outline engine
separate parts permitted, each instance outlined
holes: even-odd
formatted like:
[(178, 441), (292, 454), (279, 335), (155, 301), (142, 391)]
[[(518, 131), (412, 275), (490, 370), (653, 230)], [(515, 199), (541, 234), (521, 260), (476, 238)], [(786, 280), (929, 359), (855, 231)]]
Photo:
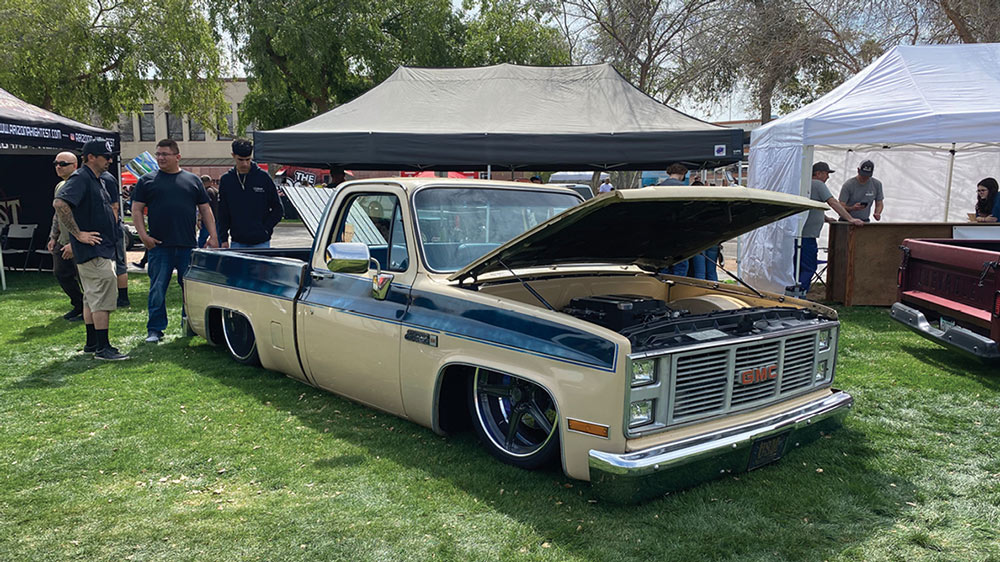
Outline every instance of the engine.
[(671, 303), (639, 295), (601, 295), (588, 297), (574, 298), (562, 312), (615, 331), (628, 338), (634, 351), (663, 349), (725, 338), (748, 336), (817, 325), (827, 321), (811, 310), (780, 307), (751, 307), (732, 297), (709, 296), (680, 299)]

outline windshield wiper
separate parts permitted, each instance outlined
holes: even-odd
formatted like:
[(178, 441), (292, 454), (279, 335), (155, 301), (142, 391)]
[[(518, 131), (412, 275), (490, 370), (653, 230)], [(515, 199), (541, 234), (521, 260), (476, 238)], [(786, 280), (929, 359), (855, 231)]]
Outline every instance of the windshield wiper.
[(498, 263), (502, 266), (517, 280), (536, 298), (548, 309), (552, 311), (556, 310), (536, 291), (525, 281), (518, 277), (516, 273), (501, 260), (498, 259)]

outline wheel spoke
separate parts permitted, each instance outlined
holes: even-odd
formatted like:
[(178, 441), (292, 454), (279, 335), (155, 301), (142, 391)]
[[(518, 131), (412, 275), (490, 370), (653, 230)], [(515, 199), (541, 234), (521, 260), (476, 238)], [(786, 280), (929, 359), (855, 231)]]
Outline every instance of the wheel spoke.
[(512, 391), (512, 387), (509, 385), (478, 384), (476, 390), (481, 395), (485, 394), (486, 395), (503, 398), (510, 398)]
[(505, 443), (505, 447), (508, 451), (512, 451), (516, 444), (516, 438), (518, 430), (518, 427), (521, 423), (525, 410), (519, 406), (513, 409), (508, 420), (508, 425)]
[(534, 419), (539, 428), (547, 435), (552, 432), (553, 426), (535, 401), (530, 401), (528, 404), (528, 411)]

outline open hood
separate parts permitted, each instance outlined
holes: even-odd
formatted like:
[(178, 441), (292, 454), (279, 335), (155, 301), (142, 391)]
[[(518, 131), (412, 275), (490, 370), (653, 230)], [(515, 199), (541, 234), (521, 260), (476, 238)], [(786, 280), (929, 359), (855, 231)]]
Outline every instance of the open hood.
[(738, 187), (680, 187), (669, 186), (615, 191), (604, 194), (570, 209), (515, 238), (450, 276), (448, 280), (473, 279), (493, 271), (555, 265), (586, 264), (637, 265), (645, 269), (656, 271), (692, 256), (707, 248), (774, 221), (811, 209), (829, 209), (826, 204), (783, 193)]

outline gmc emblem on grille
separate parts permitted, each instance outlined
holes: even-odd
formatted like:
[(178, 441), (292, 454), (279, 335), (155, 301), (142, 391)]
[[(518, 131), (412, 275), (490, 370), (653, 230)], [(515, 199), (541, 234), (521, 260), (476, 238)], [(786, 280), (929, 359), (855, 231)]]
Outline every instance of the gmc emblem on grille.
[(777, 374), (777, 364), (773, 364), (749, 369), (743, 371), (739, 374), (740, 378), (740, 383), (743, 385), (749, 385), (762, 382), (776, 378)]

